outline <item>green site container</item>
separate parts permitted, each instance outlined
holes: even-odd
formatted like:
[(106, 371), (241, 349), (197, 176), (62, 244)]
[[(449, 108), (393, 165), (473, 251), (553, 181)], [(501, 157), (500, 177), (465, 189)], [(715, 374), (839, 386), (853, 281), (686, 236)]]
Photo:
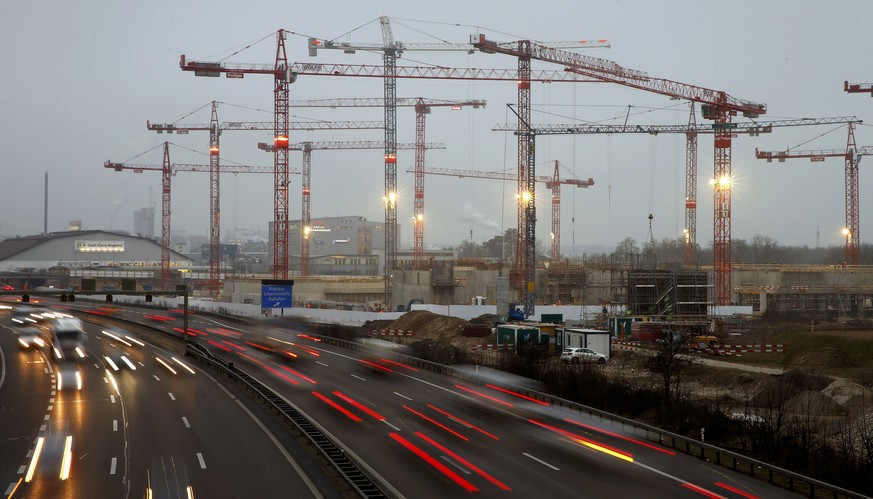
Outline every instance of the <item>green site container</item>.
[(558, 324), (563, 323), (563, 314), (541, 314), (541, 322), (547, 323)]
[(540, 338), (540, 330), (535, 327), (512, 325), (502, 325), (497, 327), (497, 341), (498, 345), (515, 345), (514, 351), (517, 351), (525, 345), (532, 342), (538, 342)]

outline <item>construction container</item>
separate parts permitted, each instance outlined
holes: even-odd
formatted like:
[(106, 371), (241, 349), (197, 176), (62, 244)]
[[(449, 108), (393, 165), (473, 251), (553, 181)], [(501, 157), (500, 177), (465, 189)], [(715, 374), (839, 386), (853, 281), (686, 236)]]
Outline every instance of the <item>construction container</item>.
[(513, 351), (518, 352), (526, 346), (533, 343), (540, 343), (540, 332), (539, 328), (526, 325), (505, 324), (497, 327), (497, 341), (498, 345), (510, 344), (515, 346)]

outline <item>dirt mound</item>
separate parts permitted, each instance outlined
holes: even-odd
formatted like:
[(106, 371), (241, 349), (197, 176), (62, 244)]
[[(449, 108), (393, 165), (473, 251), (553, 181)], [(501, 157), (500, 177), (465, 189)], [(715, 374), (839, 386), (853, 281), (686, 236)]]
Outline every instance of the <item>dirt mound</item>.
[(858, 367), (858, 363), (852, 359), (846, 351), (840, 348), (829, 347), (826, 347), (804, 352), (795, 357), (792, 363), (799, 367), (808, 368), (828, 369), (852, 367)]
[(846, 411), (838, 404), (828, 397), (817, 391), (805, 391), (789, 399), (784, 406), (789, 413), (804, 415), (807, 417), (814, 417), (830, 415), (843, 415)]
[(396, 320), (384, 327), (387, 329), (396, 329), (411, 330), (413, 333), (413, 339), (420, 340), (429, 339), (448, 342), (460, 335), (462, 330), (469, 325), (468, 321), (453, 317), (439, 315), (425, 310), (415, 310), (404, 314)]

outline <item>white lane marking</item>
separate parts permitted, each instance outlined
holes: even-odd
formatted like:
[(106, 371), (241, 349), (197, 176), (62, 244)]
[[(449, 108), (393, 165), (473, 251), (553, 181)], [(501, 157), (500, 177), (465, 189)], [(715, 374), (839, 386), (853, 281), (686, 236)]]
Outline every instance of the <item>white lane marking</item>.
[(17, 487), (20, 482), (21, 481), (17, 482), (11, 482), (4, 493), (4, 496), (9, 497), (12, 493)]
[(44, 417), (44, 421), (48, 421), (50, 419), (50, 415), (45, 415)]
[(145, 364), (139, 361), (138, 360), (138, 364), (143, 367), (145, 367)]
[(56, 391), (57, 390), (53, 389), (50, 394), (53, 396), (57, 395), (56, 394)]
[(26, 468), (26, 466), (25, 465), (21, 465), (18, 470), (17, 474), (23, 474), (25, 472)]
[(382, 420), (383, 424), (384, 423), (393, 429), (398, 432), (402, 431), (401, 429), (392, 424), (386, 420)]
[(105, 377), (103, 377), (103, 380), (105, 384), (108, 384), (108, 379)]
[(55, 400), (53, 396), (52, 398), (50, 398), (49, 402), (52, 403), (54, 403), (54, 399)]
[(114, 405), (115, 401), (115, 398), (113, 394), (110, 394), (110, 399), (112, 404), (113, 403)]
[(354, 374), (351, 374), (351, 376), (358, 379), (362, 381), (366, 381), (366, 379), (362, 377), (358, 376)]
[(116, 471), (117, 461), (117, 457), (112, 457), (111, 460), (110, 471), (110, 475), (115, 475)]
[(525, 456), (546, 466), (556, 471), (557, 471), (561, 470), (559, 468), (552, 465), (527, 453), (521, 453)]
[(174, 396), (171, 392), (168, 392), (169, 397), (170, 399), (175, 401), (176, 400)]
[(113, 431), (116, 432), (118, 431), (118, 422), (117, 420), (113, 420)]
[(153, 375), (154, 378), (158, 381), (160, 381), (160, 379), (157, 375)]
[(472, 474), (471, 471), (463, 467), (458, 463), (450, 459), (446, 456), (445, 455), (441, 455), (440, 457), (449, 464), (451, 465), (460, 471), (468, 475)]
[(397, 392), (392, 392), (396, 395), (405, 399), (412, 401), (413, 399), (409, 397), (404, 395)]
[(203, 457), (201, 453), (197, 452), (199, 453), (196, 454), (200, 465), (201, 469), (206, 469), (206, 465)]
[(49, 371), (47, 367), (45, 369), (44, 367), (44, 372), (46, 373), (50, 372)]
[(53, 405), (49, 405), (47, 408), (48, 412), (49, 411), (53, 410)]
[(101, 366), (95, 363), (94, 366), (94, 367), (98, 369), (102, 369)]
[(182, 417), (183, 424), (184, 424), (186, 428), (190, 428), (191, 427), (186, 417)]
[(46, 429), (46, 425), (41, 425), (39, 431), (40, 433), (45, 432)]
[(326, 367), (329, 367), (328, 364), (324, 363), (320, 361), (316, 361), (316, 363)]

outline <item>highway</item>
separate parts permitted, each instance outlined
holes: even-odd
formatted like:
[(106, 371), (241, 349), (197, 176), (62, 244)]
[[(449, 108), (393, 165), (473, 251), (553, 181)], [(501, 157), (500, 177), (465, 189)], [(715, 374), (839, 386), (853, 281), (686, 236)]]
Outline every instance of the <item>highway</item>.
[[(220, 382), (180, 356), (131, 337), (108, 337), (100, 327), (87, 325), (86, 357), (78, 361), (83, 383), (82, 389), (57, 389), (55, 364), (44, 350), (20, 350), (10, 326), (0, 329), (0, 356), (3, 374), (0, 386), (0, 489), (5, 496), (38, 498), (133, 497), (175, 498), (200, 497), (342, 497), (331, 482), (301, 449), (278, 428), (268, 428), (256, 416), (232, 383)], [(116, 372), (111, 366), (110, 359), (120, 368)]]
[[(268, 385), (308, 418), (345, 451), (389, 497), (408, 498), (451, 497), (473, 493), (486, 497), (625, 497), (680, 498), (687, 497), (766, 498), (797, 497), (791, 493), (727, 469), (627, 435), (565, 409), (541, 404), (494, 384), (473, 384), (372, 354), (325, 344), (301, 330), (282, 329), (279, 320), (244, 328), (196, 314), (188, 316), (191, 338)], [(287, 490), (308, 491), (306, 482), (298, 472), (264, 473), (278, 466), (289, 467), (288, 460), (236, 402), (231, 394), (203, 371), (171, 375), (153, 356), (173, 365), (171, 354), (140, 347), (125, 350), (135, 357), (137, 372), (117, 372), (118, 391), (102, 379), (106, 372), (101, 362), (91, 366), (81, 395), (87, 402), (50, 414), (79, 434), (100, 437), (100, 442), (76, 443), (76, 476), (63, 483), (43, 471), (26, 486), (39, 493), (52, 487), (87, 487), (85, 477), (101, 478), (99, 487), (113, 497), (140, 496), (149, 483), (176, 489), (193, 482), (199, 497), (304, 497), (308, 494), (287, 495)], [(116, 316), (181, 332), (181, 321), (161, 312), (132, 308), (115, 311)], [(6, 395), (8, 379), (0, 395), (30, 407), (28, 419), (37, 422), (48, 412), (36, 392)], [(88, 352), (112, 352), (119, 344), (93, 332)], [(4, 425), (0, 477), (10, 483)], [(25, 465), (32, 440), (17, 442), (18, 464)], [(16, 369), (40, 371), (29, 375), (37, 382), (44, 365), (21, 362)], [(45, 400), (51, 400), (48, 378), (42, 382)], [(35, 359), (34, 352), (22, 352), (20, 359)], [(114, 456), (118, 460), (114, 474), (108, 472)], [(130, 473), (129, 489), (120, 475)], [(122, 472), (122, 460), (131, 467)]]

